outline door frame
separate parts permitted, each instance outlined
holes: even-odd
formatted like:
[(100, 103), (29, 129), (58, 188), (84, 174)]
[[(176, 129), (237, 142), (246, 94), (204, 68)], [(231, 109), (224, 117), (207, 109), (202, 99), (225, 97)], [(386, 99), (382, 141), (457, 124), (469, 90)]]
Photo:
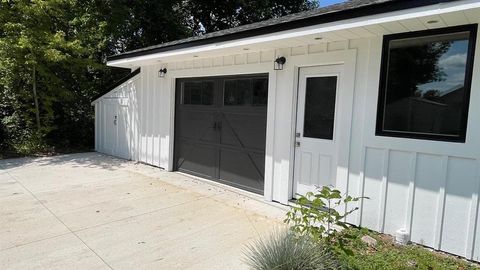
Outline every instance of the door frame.
[[(331, 64), (327, 65), (321, 65), (305, 67), (298, 67), (298, 86), (296, 90), (296, 105), (294, 127), (295, 132), (294, 145), (297, 141), (296, 133), (298, 132), (299, 118), (302, 114), (301, 110), (304, 110), (303, 114), (303, 118), (305, 118), (305, 103), (302, 107), (299, 100), (303, 99), (300, 96), (300, 90), (301, 83), (300, 78), (302, 69), (316, 68), (325, 69), (324, 71), (312, 74), (304, 75), (305, 79), (311, 78), (332, 77), (336, 77), (336, 86), (335, 97), (334, 112), (333, 135), (332, 140), (316, 138), (318, 140), (325, 142), (330, 142), (336, 145), (336, 152), (334, 162), (337, 163), (337, 158), (340, 151), (339, 132), (341, 132), (340, 127), (341, 120), (338, 115), (342, 115), (344, 108), (342, 93), (343, 95), (343, 88), (344, 68), (344, 64)], [(295, 171), (297, 159), (297, 154), (296, 147), (294, 147), (294, 151), (293, 164), (294, 168), (293, 177), (293, 195), (295, 198), (295, 191), (298, 190), (298, 181), (295, 180)], [(335, 175), (335, 184), (337, 179), (337, 175)], [(306, 90), (305, 88), (304, 94), (306, 94)], [(302, 126), (303, 128), (305, 123), (304, 122)], [(338, 171), (333, 173), (338, 174)], [(306, 102), (304, 98), (304, 102)]]
[(288, 183), (285, 189), (281, 190), (282, 197), (286, 198), (287, 201), (294, 198), (294, 191), (295, 151), (295, 136), (297, 123), (298, 101), (298, 93), (300, 68), (320, 66), (343, 65), (343, 76), (347, 78), (353, 78), (343, 80), (345, 100), (341, 119), (349, 119), (348, 123), (340, 121), (341, 130), (349, 131), (339, 133), (339, 143), (342, 149), (339, 149), (338, 155), (336, 184), (335, 188), (338, 189), (343, 193), (347, 193), (348, 189), (350, 158), (351, 135), (353, 119), (353, 104), (355, 85), (356, 71), (357, 49), (347, 49), (349, 50), (320, 53), (316, 55), (308, 55), (294, 56), (290, 57), (290, 61), (293, 65), (294, 78), (292, 87), (293, 89), (292, 94), (293, 108), (291, 116), (292, 121), (290, 137), (290, 161)]
[[(176, 93), (181, 90), (178, 85), (183, 81), (187, 81), (206, 80), (210, 79), (216, 81), (220, 79), (224, 84), (226, 79), (250, 78), (260, 78), (258, 77), (266, 78), (268, 83), (267, 94), (267, 104), (265, 109), (266, 131), (266, 135), (264, 149), (264, 169), (263, 173), (264, 175), (263, 179), (264, 185), (262, 195), (270, 193), (267, 187), (267, 158), (269, 147), (268, 135), (269, 129), (269, 119), (271, 91), (272, 90), (271, 73), (269, 72), (258, 72), (252, 71), (252, 72), (236, 74), (236, 73), (217, 75), (209, 74), (201, 75), (179, 76), (172, 78), (173, 83), (172, 100), (173, 98), (172, 118), (173, 122), (172, 149), (172, 162), (171, 167), (172, 171), (180, 171), (176, 163), (178, 155), (177, 149), (178, 145), (176, 130), (177, 130), (177, 116), (176, 111), (180, 96)], [(208, 177), (195, 172), (184, 172), (193, 176), (202, 178), (243, 190), (249, 192), (258, 193), (252, 189), (250, 189), (246, 186), (242, 187), (226, 180), (222, 180), (219, 176), (220, 164), (220, 157), (218, 157), (217, 164), (217, 172), (215, 172), (215, 177)], [(219, 85), (215, 82), (214, 85), (214, 91), (222, 94), (216, 98), (214, 94), (214, 104), (221, 101), (223, 104), (224, 94), (224, 85)], [(219, 107), (213, 107), (219, 110), (224, 107), (223, 106)], [(236, 110), (236, 108), (230, 108), (230, 110)]]
[[(164, 142), (167, 146), (163, 158), (167, 160), (165, 168), (169, 171), (173, 171), (174, 165), (174, 157), (175, 119), (175, 99), (176, 79), (195, 77), (228, 76), (229, 75), (246, 75), (254, 73), (263, 73), (268, 74), (269, 83), (268, 90), (267, 117), (267, 128), (265, 156), (265, 178), (264, 197), (266, 201), (273, 201), (274, 183), (273, 177), (274, 163), (274, 133), (276, 114), (275, 115), (277, 88), (277, 72), (273, 71), (273, 67), (272, 62), (274, 58), (272, 54), (272, 58), (262, 58), (256, 63), (237, 65), (228, 64), (220, 65), (215, 62), (207, 68), (188, 67), (178, 68), (170, 68), (166, 78), (159, 83), (159, 87), (168, 91), (168, 99), (166, 103), (168, 114), (168, 139)], [(158, 65), (154, 68), (162, 67), (162, 65)]]
[[(103, 122), (103, 126), (104, 131), (99, 131), (104, 133), (101, 145), (101, 150), (109, 155), (116, 156), (120, 153), (118, 144), (119, 138), (119, 133), (118, 124), (121, 116), (122, 110), (126, 110), (123, 120), (125, 121), (125, 125), (128, 125), (128, 114), (129, 106), (128, 99), (123, 97), (103, 97), (100, 103), (102, 114)], [(113, 145), (113, 149), (110, 150), (106, 148), (105, 144), (107, 136), (108, 131), (107, 130), (109, 125), (108, 124), (112, 119), (108, 119), (108, 112), (113, 112), (113, 115), (117, 117), (113, 119), (116, 120), (115, 128), (115, 132)], [(122, 158), (129, 160), (132, 158), (131, 151), (131, 145), (130, 138), (128, 133), (128, 129), (126, 126), (125, 130), (125, 134), (127, 143), (125, 151), (126, 156), (119, 156)]]

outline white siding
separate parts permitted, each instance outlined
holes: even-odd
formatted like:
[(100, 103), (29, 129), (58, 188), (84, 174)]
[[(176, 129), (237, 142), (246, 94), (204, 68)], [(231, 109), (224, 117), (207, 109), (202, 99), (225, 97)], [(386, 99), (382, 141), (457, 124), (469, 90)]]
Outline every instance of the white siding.
[[(287, 203), (292, 196), (293, 150), (295, 119), (296, 74), (300, 66), (315, 62), (334, 61), (335, 57), (353, 53), (355, 70), (348, 75), (355, 84), (354, 91), (348, 169), (348, 176), (338, 180), (337, 185), (352, 195), (370, 197), (357, 204), (362, 208), (349, 218), (349, 222), (390, 234), (399, 229), (405, 229), (410, 232), (412, 241), (480, 261), (480, 229), (478, 199), (480, 187), (480, 106), (474, 106), (480, 98), (480, 65), (476, 64), (473, 81), (467, 138), (466, 143), (455, 143), (375, 136), (375, 126), (382, 41), (379, 37), (351, 40), (339, 40), (334, 42), (231, 55), (219, 55), (214, 57), (146, 66), (142, 66), (141, 74), (109, 94), (122, 93), (128, 97), (130, 155), (133, 159), (169, 170), (173, 169), (174, 104), (175, 78), (187, 77), (225, 75), (269, 72), (269, 89), (266, 158), (266, 199)], [(100, 99), (96, 104), (96, 149), (102, 151), (106, 141), (104, 99)], [(395, 31), (400, 27), (413, 29), (417, 26), (411, 20), (402, 24), (394, 24), (379, 28), (369, 27), (367, 31)], [(285, 56), (287, 60), (284, 70), (276, 72), (272, 70), (275, 56)], [(157, 70), (162, 67), (168, 67), (166, 78), (157, 78)], [(477, 64), (480, 57), (480, 49), (477, 43)]]
[[(368, 69), (368, 89), (365, 94), (364, 107), (365, 118), (370, 121), (361, 121), (363, 126), (352, 124), (352, 134), (363, 134), (363, 140), (359, 146), (352, 140), (351, 162), (361, 165), (358, 172), (352, 163), (350, 173), (350, 181), (359, 179), (361, 183), (357, 194), (370, 197), (370, 199), (364, 201), (361, 216), (356, 223), (389, 234), (394, 234), (397, 229), (405, 229), (411, 232), (411, 241), (479, 261), (480, 257), (478, 236), (474, 239), (479, 226), (478, 219), (479, 168), (480, 152), (480, 131), (478, 125), (468, 124), (466, 143), (455, 143), (375, 136), (376, 109), (380, 66), (381, 40), (375, 37), (371, 42)], [(480, 122), (480, 112), (475, 104), (480, 94), (478, 77), (480, 65), (476, 64), (473, 81), (469, 123)], [(477, 42), (477, 61), (479, 47)], [(354, 194), (355, 189), (348, 189)], [(359, 158), (363, 159), (359, 161), (353, 161)], [(363, 153), (357, 147), (363, 149)]]

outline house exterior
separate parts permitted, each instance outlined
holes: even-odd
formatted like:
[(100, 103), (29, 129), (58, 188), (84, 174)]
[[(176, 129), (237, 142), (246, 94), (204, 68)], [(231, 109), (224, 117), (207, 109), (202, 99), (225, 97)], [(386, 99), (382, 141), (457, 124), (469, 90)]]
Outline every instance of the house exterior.
[(95, 148), (100, 152), (153, 165), (169, 171), (180, 171), (260, 194), (267, 200), (286, 204), (297, 195), (324, 185), (332, 185), (349, 195), (370, 197), (348, 206), (360, 208), (347, 219), (351, 223), (389, 234), (405, 229), (410, 241), (480, 262), (480, 230), (479, 209), (480, 173), (480, 50), (476, 41), (480, 12), (480, 2), (476, 0), (353, 0), (346, 3), (150, 47), (109, 57), (107, 65), (132, 69), (132, 73), (107, 92), (95, 98)]

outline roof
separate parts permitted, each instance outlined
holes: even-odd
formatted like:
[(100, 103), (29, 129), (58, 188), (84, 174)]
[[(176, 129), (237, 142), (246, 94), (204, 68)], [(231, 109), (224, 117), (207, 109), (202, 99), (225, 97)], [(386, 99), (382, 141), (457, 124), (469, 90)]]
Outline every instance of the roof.
[(103, 91), (100, 92), (91, 99), (92, 103), (93, 102), (100, 98), (122, 84), (139, 74), (140, 74), (141, 68), (138, 68), (132, 72), (119, 80), (112, 85), (108, 88)]
[(111, 61), (156, 53), (169, 51), (220, 42), (233, 40), (288, 30), (342, 20), (377, 14), (412, 8), (437, 4), (446, 2), (459, 1), (457, 0), (351, 0), (343, 3), (298, 13), (241, 26), (209, 33), (204, 35), (196, 36), (160, 44), (109, 56), (106, 60)]

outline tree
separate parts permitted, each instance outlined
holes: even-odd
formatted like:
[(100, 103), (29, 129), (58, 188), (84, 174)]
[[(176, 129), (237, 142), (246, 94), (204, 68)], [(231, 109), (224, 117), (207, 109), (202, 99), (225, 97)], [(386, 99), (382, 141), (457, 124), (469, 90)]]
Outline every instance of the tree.
[[(60, 114), (66, 116), (71, 122), (83, 127), (87, 125), (84, 120), (91, 122), (92, 118), (89, 108), (89, 98), (93, 95), (97, 80), (91, 80), (104, 68), (98, 60), (98, 56), (102, 53), (107, 41), (105, 32), (106, 24), (95, 12), (95, 1), (56, 0), (52, 1), (29, 1), (13, 0), (0, 2), (0, 67), (2, 106), (1, 105), (3, 127), (10, 138), (20, 143), (33, 137), (46, 138), (58, 131), (59, 127), (56, 122)], [(81, 139), (83, 134), (79, 133), (76, 137)], [(79, 143), (86, 143), (82, 139)]]
[(303, 10), (314, 7), (314, 3), (307, 0), (234, 0), (220, 1), (190, 0), (3, 0), (0, 3), (0, 148), (13, 148), (14, 151), (28, 153), (38, 151), (45, 145), (63, 148), (93, 147), (93, 111), (90, 98), (130, 71), (105, 66), (106, 56), (187, 37), (199, 33), (197, 28), (198, 22), (202, 22), (209, 31), (219, 30)]
[(387, 103), (389, 103), (406, 97), (418, 95), (418, 85), (443, 80), (445, 75), (438, 63), (439, 59), (451, 48), (451, 42), (439, 42), (437, 43), (428, 43), (421, 46), (417, 46), (401, 47), (390, 50), (388, 77), (389, 78), (387, 88), (398, 90), (396, 91), (390, 91), (387, 97)]
[(104, 6), (103, 14), (109, 14), (105, 18), (107, 22), (107, 31), (109, 38), (109, 53), (118, 53), (162, 43), (168, 41), (179, 39), (186, 37), (189, 31), (180, 11), (181, 0), (164, 0), (160, 1), (148, 0), (118, 0)]
[[(229, 28), (260, 21), (306, 10), (312, 9), (318, 6), (317, 1), (305, 0), (184, 0), (180, 8), (191, 30), (193, 35), (201, 34), (204, 31), (208, 33)], [(205, 28), (201, 29), (200, 23)]]

